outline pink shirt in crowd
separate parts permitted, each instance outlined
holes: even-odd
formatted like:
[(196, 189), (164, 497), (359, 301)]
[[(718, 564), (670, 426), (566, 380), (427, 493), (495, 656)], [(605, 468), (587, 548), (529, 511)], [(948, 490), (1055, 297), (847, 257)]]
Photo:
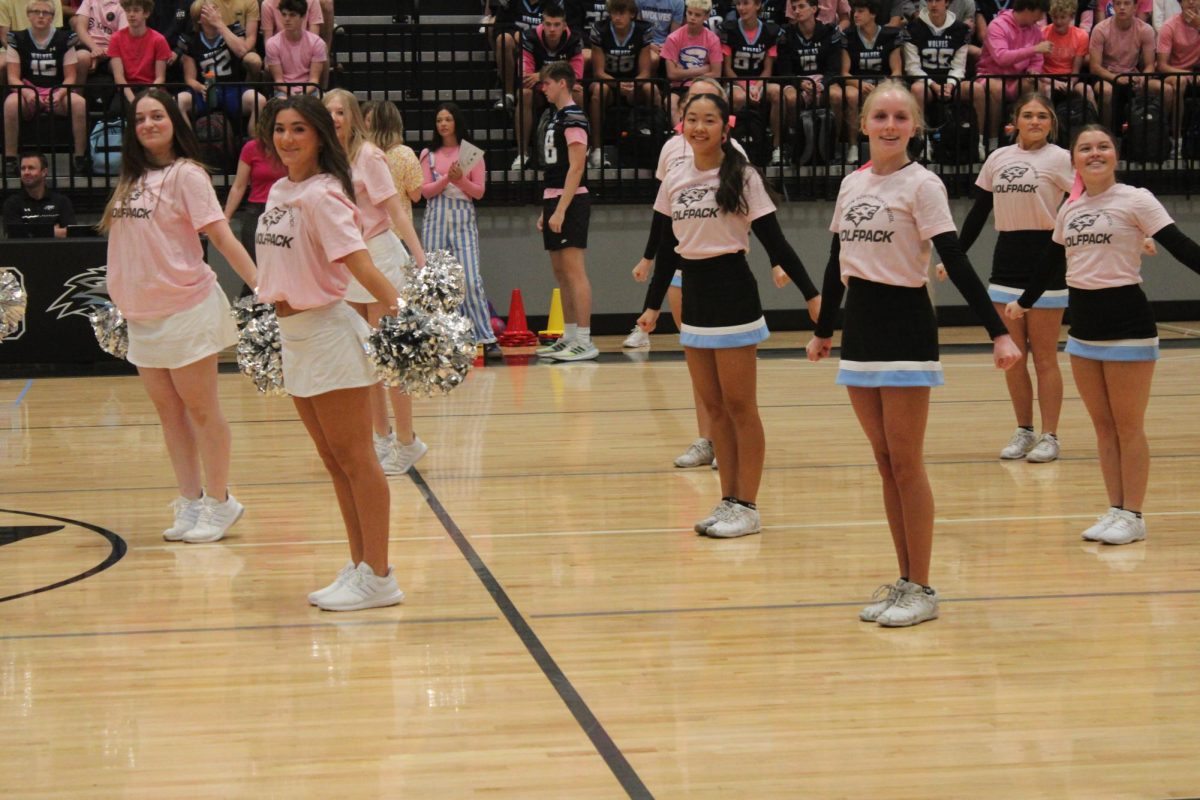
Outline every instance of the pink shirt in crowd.
[(345, 194), (339, 181), (328, 173), (320, 173), (297, 184), (284, 177), (271, 188), (265, 213), (260, 216), (255, 240), (259, 282), (258, 295), (265, 302), (285, 301), (298, 310), (316, 308), (343, 299), (351, 274), (342, 262), (350, 254), (367, 249), (360, 231), (358, 210)]
[(1000, 148), (990, 154), (981, 169), (975, 185), (993, 194), (995, 226), (998, 231), (1039, 230), (1050, 230), (1054, 228), (1057, 211), (1065, 195), (1070, 191), (1074, 178), (1074, 172), (1069, 151), (1049, 143), (1035, 150), (1023, 150), (1016, 144)]
[(164, 168), (149, 170), (134, 187), (128, 205), (114, 208), (107, 249), (109, 293), (118, 309), (130, 320), (161, 319), (194, 307), (207, 297), (217, 277), (204, 259), (198, 231), (225, 218), (207, 171), (196, 163), (181, 159)]
[[(687, 69), (721, 63), (723, 59), (722, 47), (719, 37), (706, 27), (697, 37), (690, 36), (685, 25), (668, 35), (661, 51), (662, 58), (676, 63), (679, 67)], [(691, 81), (674, 81), (673, 86), (690, 85)]]
[(1192, 69), (1200, 60), (1200, 31), (1186, 24), (1181, 13), (1166, 21), (1158, 32), (1157, 53), (1169, 55), (1167, 65), (1180, 69)]
[[(270, 30), (273, 35), (283, 31), (282, 19), (279, 9), (279, 0), (263, 0), (260, 7), (260, 30)], [(311, 26), (319, 25), (324, 22), (324, 17), (318, 0), (314, 0), (309, 3), (303, 26), (305, 30), (311, 32)]]
[(850, 16), (850, 8), (848, 0), (818, 0), (818, 7), (816, 16), (819, 21), (832, 25), (837, 25), (839, 21), (839, 15), (844, 14), (848, 17)]
[[(482, 198), (485, 188), (486, 176), (483, 158), (479, 159), (469, 172), (465, 174), (457, 181), (451, 181), (448, 174), (451, 167), (459, 159), (460, 147), (456, 145), (449, 147), (444, 145), (432, 153), (427, 149), (421, 152), (420, 161), (424, 178), (424, 182), (421, 187), (422, 196), (428, 199), (447, 191), (448, 196), (459, 196), (474, 200)], [(430, 166), (431, 157), (439, 178), (434, 180)]]
[(398, 193), (384, 154), (376, 145), (364, 141), (352, 165), (352, 176), (356, 200), (361, 216), (363, 240), (369, 240), (391, 229), (391, 220), (383, 204), (389, 199)]
[(96, 45), (106, 51), (112, 36), (117, 30), (125, 28), (128, 24), (124, 10), (117, 0), (84, 0), (75, 14), (88, 17), (87, 33)]
[(112, 35), (108, 48), (109, 58), (120, 58), (127, 84), (149, 85), (155, 81), (155, 65), (157, 61), (168, 62), (171, 56), (171, 50), (165, 38), (155, 30), (147, 28), (144, 36), (136, 37), (131, 34), (129, 28), (125, 27), (117, 31)]
[(653, 209), (672, 218), (672, 229), (679, 243), (675, 250), (683, 259), (696, 260), (749, 250), (749, 232), (752, 221), (774, 212), (776, 207), (767, 194), (759, 174), (753, 168), (745, 171), (745, 194), (748, 206), (748, 214), (731, 214), (719, 211), (716, 200), (719, 183), (719, 169), (696, 170), (694, 159), (687, 159), (670, 170), (661, 185)]
[(1033, 51), (1043, 40), (1042, 30), (1037, 24), (1023, 27), (1018, 24), (1011, 9), (999, 13), (987, 27), (986, 39), (977, 67), (977, 74), (981, 76), (992, 75), (1013, 75), (1030, 73), (1035, 74), (1042, 72), (1043, 54)]
[[(1122, 30), (1116, 26), (1116, 18), (1110, 17), (1097, 24), (1092, 30), (1091, 45), (1092, 49), (1100, 48), (1102, 52), (1102, 67), (1117, 74), (1137, 72), (1139, 59), (1143, 49), (1148, 46), (1153, 50), (1155, 34), (1152, 27), (1139, 19), (1134, 19), (1130, 29)], [(1154, 69), (1154, 64), (1146, 65), (1148, 69)]]
[(940, 178), (916, 162), (911, 162), (897, 172), (884, 176), (874, 174), (869, 165), (844, 178), (841, 184), (830, 228), (840, 239), (840, 265), (843, 281), (852, 276), (874, 282), (898, 286), (919, 287), (927, 283), (933, 236), (957, 230), (949, 209), (947, 192)]
[(1071, 288), (1098, 289), (1141, 283), (1140, 273), (1143, 241), (1172, 223), (1172, 219), (1159, 201), (1147, 190), (1118, 183), (1098, 195), (1081, 194), (1078, 199), (1064, 204), (1058, 214), (1052, 240), (1065, 246), (1067, 262), (1066, 282)]
[[(522, 60), (522, 74), (527, 75), (536, 74), (540, 68), (532, 52), (528, 49), (523, 49)], [(582, 50), (565, 59), (556, 59), (568, 61), (573, 70), (577, 80), (582, 80), (585, 67)], [(565, 26), (558, 46), (560, 53), (570, 37), (571, 29)], [(545, 45), (543, 27), (539, 24), (533, 33), (526, 35), (534, 35)]]
[(327, 48), (320, 36), (305, 30), (298, 41), (290, 41), (283, 32), (278, 33), (267, 40), (265, 47), (266, 65), (280, 65), (284, 83), (306, 83), (310, 81), (312, 64), (329, 60)]
[(250, 168), (248, 202), (253, 203), (265, 203), (270, 189), (276, 181), (287, 176), (287, 170), (281, 164), (264, 153), (257, 140), (251, 139), (243, 146), (239, 158), (240, 162), (247, 164)]
[(1044, 39), (1052, 44), (1053, 50), (1049, 53), (1044, 55), (1043, 72), (1047, 74), (1070, 74), (1074, 72), (1074, 58), (1085, 58), (1089, 51), (1089, 37), (1087, 32), (1074, 25), (1068, 27), (1066, 34), (1060, 36), (1052, 25), (1047, 25), (1043, 30)]

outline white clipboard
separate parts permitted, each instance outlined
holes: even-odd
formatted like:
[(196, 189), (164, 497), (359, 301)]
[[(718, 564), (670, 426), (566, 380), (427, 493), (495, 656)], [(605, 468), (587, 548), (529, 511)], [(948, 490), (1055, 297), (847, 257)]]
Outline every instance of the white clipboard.
[(460, 149), (458, 161), (460, 168), (464, 175), (468, 174), (471, 170), (484, 156), (484, 151), (466, 140), (460, 141)]

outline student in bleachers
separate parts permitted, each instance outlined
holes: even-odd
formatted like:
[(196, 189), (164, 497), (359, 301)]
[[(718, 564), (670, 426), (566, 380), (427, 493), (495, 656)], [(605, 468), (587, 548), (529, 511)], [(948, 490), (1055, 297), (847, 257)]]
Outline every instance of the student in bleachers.
[[(256, 51), (260, 16), (258, 0), (205, 0), (202, 14), (218, 29), (229, 44), (230, 48), (241, 61), (249, 80), (256, 81), (261, 79), (263, 72), (263, 60)], [(242, 30), (234, 32), (234, 25), (240, 25)]]
[(705, 26), (712, 6), (711, 0), (686, 0), (685, 26), (676, 30), (669, 35), (661, 50), (661, 57), (666, 65), (666, 73), (671, 82), (671, 111), (673, 124), (679, 123), (679, 103), (693, 79), (704, 76), (720, 77), (722, 69), (723, 54), (720, 38)]
[(75, 34), (68, 29), (58, 28), (53, 24), (55, 5), (49, 0), (28, 0), (25, 13), (30, 25), (26, 29), (9, 33), (5, 55), (8, 83), (20, 89), (9, 94), (3, 101), (5, 173), (12, 178), (19, 174), (17, 155), (19, 135), (19, 119), (31, 120), (41, 112), (71, 118), (76, 172), (87, 174), (91, 166), (84, 154), (86, 145), (86, 111), (83, 96), (66, 88), (77, 83), (78, 67)]
[[(582, 40), (579, 34), (567, 25), (565, 11), (555, 0), (547, 0), (542, 5), (542, 23), (522, 35), (522, 94), (516, 128), (518, 153), (510, 169), (517, 170), (525, 168), (529, 142), (536, 120), (546, 106), (545, 98), (541, 90), (540, 72), (546, 65), (560, 61), (568, 63), (575, 72), (577, 81), (582, 80), (583, 70)], [(583, 105), (583, 92), (581, 83), (575, 83), (571, 93), (577, 105)]]
[[(1077, 11), (1077, 0), (1050, 0), (1049, 13), (1051, 23), (1043, 28), (1043, 38), (1053, 46), (1044, 56), (1042, 69), (1045, 74), (1070, 76), (1080, 74), (1087, 63), (1089, 51), (1089, 35), (1074, 23)], [(1093, 103), (1094, 97), (1090, 86), (1082, 79), (1048, 79), (1043, 81), (1042, 93), (1057, 103), (1068, 94), (1078, 95)]]
[(1144, 79), (1136, 73), (1153, 69), (1156, 63), (1154, 30), (1150, 25), (1135, 16), (1134, 0), (1114, 0), (1112, 16), (1098, 23), (1091, 31), (1089, 69), (1096, 78), (1102, 119), (1110, 128), (1118, 110), (1123, 115), (1125, 106), (1135, 94), (1161, 92), (1161, 81)]
[(193, 0), (158, 0), (147, 22), (148, 27), (160, 33), (166, 40), (171, 51), (171, 55), (168, 61), (167, 82), (174, 83), (182, 80), (182, 56), (186, 35), (191, 29), (190, 7)]
[(856, 123), (860, 100), (865, 99), (879, 82), (888, 77), (903, 75), (902, 58), (903, 46), (908, 34), (902, 29), (883, 26), (884, 18), (881, 6), (887, 0), (851, 0), (853, 27), (845, 34), (840, 83), (843, 87), (845, 108), (840, 110), (845, 120), (848, 144), (846, 163), (855, 164), (859, 161), (859, 127)]
[[(837, 27), (844, 32), (849, 29), (851, 22), (850, 18), (851, 10), (848, 0), (817, 0), (817, 20), (825, 24)], [(793, 21), (796, 17), (794, 9), (790, 17)], [(791, 0), (793, 6), (798, 0)]]
[[(1153, 5), (1153, 0), (1136, 0), (1135, 4), (1134, 13), (1134, 17), (1150, 25), (1152, 19)], [(1112, 0), (1097, 0), (1096, 5), (1098, 12), (1096, 18), (1096, 24), (1105, 19), (1115, 16), (1115, 8)]]
[[(591, 33), (591, 70), (594, 81), (589, 88), (589, 106), (592, 135), (592, 151), (589, 165), (598, 168), (609, 165), (603, 153), (604, 110), (623, 101), (628, 104), (658, 103), (659, 95), (653, 84), (647, 83), (638, 86), (634, 80), (646, 80), (652, 78), (651, 57), (652, 33), (650, 23), (636, 19), (638, 5), (635, 0), (607, 0), (608, 17), (595, 24)], [(621, 81), (615, 86), (608, 81)]]
[(1169, 74), (1164, 80), (1164, 104), (1166, 112), (1174, 116), (1177, 139), (1183, 120), (1183, 98), (1190, 93), (1194, 94), (1197, 83), (1195, 75), (1200, 64), (1200, 0), (1183, 0), (1181, 13), (1165, 21), (1158, 33), (1157, 46), (1157, 72)]
[[(224, 209), (226, 219), (232, 222), (236, 216), (240, 220), (239, 240), (252, 259), (256, 259), (255, 233), (257, 229), (259, 216), (263, 213), (268, 195), (275, 182), (287, 175), (287, 170), (278, 159), (271, 142), (273, 130), (273, 106), (267, 105), (258, 118), (252, 136), (243, 146), (239, 156), (235, 178), (227, 197)], [(272, 104), (278, 105), (279, 100), (271, 100)]]
[[(246, 125), (252, 132), (256, 125), (256, 116), (267, 99), (254, 90), (243, 85), (246, 75), (242, 67), (242, 60), (233, 48), (238, 45), (237, 35), (240, 25), (236, 22), (230, 30), (233, 39), (226, 39), (214, 24), (212, 16), (205, 18), (202, 12), (206, 0), (196, 0), (190, 11), (195, 29), (186, 37), (183, 59), (184, 81), (190, 89), (177, 95), (177, 102), (185, 120), (191, 125), (192, 117), (199, 117), (214, 111), (222, 111), (238, 132)], [(211, 87), (207, 86), (210, 79), (216, 84)], [(287, 0), (302, 3), (305, 0)]]
[(314, 93), (323, 82), (324, 77), (328, 72), (328, 53), (324, 40), (305, 27), (308, 0), (279, 0), (281, 30), (267, 41), (265, 49), (267, 66), (272, 80), (278, 84), (300, 83), (311, 84), (301, 89), (290, 90), (281, 86), (276, 88), (276, 95), (299, 92)]
[(783, 29), (777, 47), (776, 74), (782, 77), (797, 77), (807, 79), (784, 87), (783, 97), (788, 125), (797, 125), (797, 111), (801, 108), (814, 108), (825, 104), (825, 94), (836, 116), (842, 110), (842, 84), (829, 80), (841, 72), (841, 61), (844, 45), (842, 32), (836, 25), (821, 21), (818, 16), (819, 8), (816, 0), (790, 0), (794, 21)]
[(948, 9), (947, 0), (924, 0), (918, 17), (907, 24), (908, 41), (903, 45), (904, 73), (911, 81), (911, 89), (923, 116), (927, 107), (938, 101), (969, 102), (967, 95), (959, 91), (960, 83), (965, 80), (970, 32), (965, 23), (959, 20)]
[(597, 25), (609, 16), (606, 0), (576, 0), (580, 6), (580, 31), (583, 44), (583, 51), (585, 67), (585, 71), (591, 69), (592, 63), (593, 31)]
[(670, 34), (683, 26), (685, 17), (685, 0), (638, 0), (639, 18), (650, 23), (652, 32), (652, 47), (651, 64), (652, 74), (663, 76), (665, 67), (660, 66), (661, 50)]
[(1052, 45), (1043, 39), (1039, 25), (1048, 6), (1047, 0), (1013, 0), (1011, 7), (1001, 12), (987, 24), (986, 38), (977, 68), (977, 76), (973, 89), (973, 97), (978, 123), (987, 143), (981, 140), (981, 156), (999, 147), (999, 131), (1004, 122), (1002, 106), (1005, 100), (1012, 102), (1021, 94), (1023, 83), (1026, 91), (1033, 91), (1032, 80), (1023, 81), (1017, 76), (1041, 73), (1045, 54), (1051, 51)]
[(520, 58), (523, 34), (541, 24), (541, 0), (500, 0), (495, 12), (492, 30), (496, 67), (500, 71), (503, 94), (493, 107), (503, 110), (512, 110), (515, 105), (515, 84), (520, 72)]
[(108, 47), (112, 34), (128, 24), (119, 0), (84, 0), (71, 20), (71, 25), (78, 37), (79, 45), (77, 53), (79, 78), (78, 82), (81, 86), (86, 83), (88, 76), (94, 72), (111, 75), (108, 52)]
[(752, 79), (734, 83), (731, 88), (730, 105), (735, 115), (748, 106), (761, 112), (764, 106), (770, 122), (773, 150), (771, 163), (779, 163), (781, 159), (781, 93), (779, 83), (754, 80), (773, 77), (780, 29), (776, 23), (759, 19), (764, 9), (761, 0), (736, 0), (737, 19), (723, 23), (721, 31), (724, 77)]
[[(265, 42), (283, 29), (280, 0), (262, 0), (260, 8), (262, 37)], [(303, 15), (303, 29), (319, 36), (324, 19), (320, 3), (315, 1), (307, 5), (307, 9)]]

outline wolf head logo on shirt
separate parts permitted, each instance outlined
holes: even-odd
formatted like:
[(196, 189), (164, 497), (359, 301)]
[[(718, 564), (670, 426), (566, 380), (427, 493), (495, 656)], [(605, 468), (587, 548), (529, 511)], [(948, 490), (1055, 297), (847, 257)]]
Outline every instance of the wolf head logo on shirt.
[(999, 175), (1000, 179), (1010, 183), (1015, 180), (1024, 176), (1029, 172), (1030, 166), (1022, 164), (1016, 164), (1005, 168)]
[(265, 212), (261, 215), (259, 220), (261, 225), (265, 228), (269, 228), (283, 221), (284, 217), (289, 215), (291, 210), (289, 206), (278, 206)]
[(1075, 215), (1068, 224), (1068, 228), (1076, 232), (1080, 232), (1093, 226), (1102, 215), (1098, 212), (1093, 213), (1086, 213)]
[(708, 186), (696, 186), (688, 189), (680, 193), (677, 197), (677, 201), (686, 208), (702, 201), (713, 189)]
[(844, 219), (857, 227), (863, 222), (873, 219), (876, 215), (884, 206), (876, 201), (863, 200), (855, 203), (846, 209)]

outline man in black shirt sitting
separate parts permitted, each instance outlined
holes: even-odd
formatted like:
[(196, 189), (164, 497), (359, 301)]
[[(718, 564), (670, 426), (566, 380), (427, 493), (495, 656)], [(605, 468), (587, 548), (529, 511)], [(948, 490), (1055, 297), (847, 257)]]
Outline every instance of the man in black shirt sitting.
[(23, 155), (20, 160), (20, 171), (21, 191), (12, 194), (4, 201), (2, 213), (6, 234), (9, 238), (36, 235), (39, 228), (52, 230), (54, 238), (65, 238), (67, 234), (66, 226), (75, 224), (75, 216), (71, 202), (64, 195), (47, 189), (46, 182), (48, 163), (45, 155), (38, 153)]

